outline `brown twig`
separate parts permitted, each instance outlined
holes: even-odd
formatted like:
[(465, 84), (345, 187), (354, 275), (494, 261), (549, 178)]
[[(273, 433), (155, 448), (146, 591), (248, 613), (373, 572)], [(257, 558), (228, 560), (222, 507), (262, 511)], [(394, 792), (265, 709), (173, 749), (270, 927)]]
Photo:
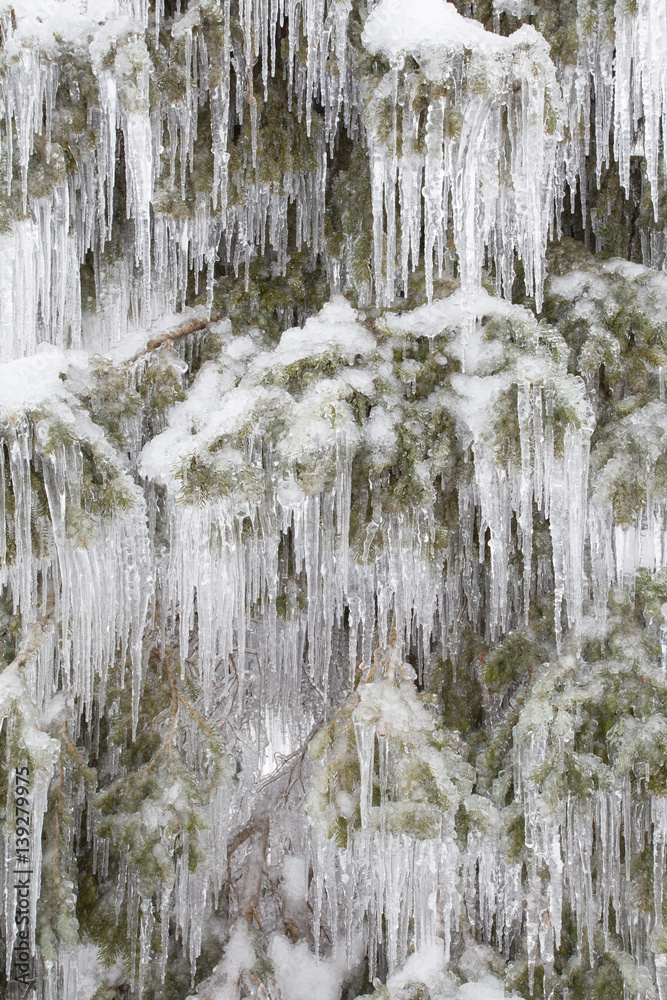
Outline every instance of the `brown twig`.
[(215, 312), (207, 319), (193, 319), (171, 330), (158, 335), (147, 342), (146, 346), (142, 348), (126, 361), (132, 364), (148, 353), (166, 344), (170, 344), (190, 334), (207, 329), (210, 325), (220, 321), (225, 315), (221, 312)]

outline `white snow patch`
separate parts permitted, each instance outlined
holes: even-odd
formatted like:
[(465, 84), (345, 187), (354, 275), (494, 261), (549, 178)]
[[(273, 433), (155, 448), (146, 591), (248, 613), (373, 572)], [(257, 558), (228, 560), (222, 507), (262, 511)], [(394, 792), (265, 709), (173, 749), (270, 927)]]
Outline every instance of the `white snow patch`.
[(502, 1000), (508, 996), (501, 981), (496, 976), (488, 975), (478, 982), (471, 982), (464, 984), (460, 987), (457, 1000)]
[(2, 393), (0, 397), (0, 416), (9, 417), (35, 409), (45, 401), (64, 397), (65, 392), (60, 375), (65, 373), (72, 361), (72, 354), (44, 344), (39, 353), (30, 357), (8, 362), (0, 366), (0, 383), (2, 387)]
[(318, 961), (305, 942), (291, 944), (286, 938), (276, 935), (271, 940), (268, 951), (270, 959), (273, 963), (275, 978), (281, 993), (283, 1000), (336, 1000), (340, 997), (344, 963), (339, 964), (335, 960), (322, 958)]

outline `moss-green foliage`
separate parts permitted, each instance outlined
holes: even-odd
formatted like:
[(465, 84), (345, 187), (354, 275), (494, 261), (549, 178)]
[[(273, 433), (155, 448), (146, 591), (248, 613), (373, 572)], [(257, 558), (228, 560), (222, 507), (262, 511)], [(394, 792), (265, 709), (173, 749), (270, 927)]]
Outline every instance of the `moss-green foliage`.
[[(119, 456), (104, 442), (94, 435), (89, 438), (80, 435), (74, 418), (67, 420), (51, 416), (45, 407), (30, 414), (31, 421), (39, 430), (41, 452), (46, 456), (62, 450), (75, 457), (81, 476), (66, 480), (66, 497), (65, 520), (66, 535), (75, 547), (88, 547), (94, 534), (96, 520), (128, 512), (137, 505), (137, 494), (124, 470)], [(48, 548), (51, 512), (47, 501), (38, 450), (32, 480), (35, 499), (31, 519), (35, 552), (45, 554)], [(112, 428), (116, 426), (117, 416), (112, 411), (108, 421)]]
[(667, 408), (662, 402), (654, 402), (638, 408), (628, 415), (610, 423), (601, 434), (592, 456), (591, 464), (593, 495), (602, 504), (611, 504), (616, 522), (623, 525), (632, 525), (649, 502), (664, 501), (667, 497)]
[(579, 33), (577, 21), (578, 7), (576, 0), (566, 0), (560, 3), (555, 0), (541, 0), (535, 5), (536, 13), (532, 22), (550, 43), (552, 57), (566, 63), (576, 64), (579, 42)]
[[(36, 134), (33, 138), (33, 149), (27, 169), (27, 194), (30, 199), (49, 198), (57, 185), (66, 180), (69, 174), (79, 169), (87, 154), (94, 150), (97, 141), (93, 124), (92, 110), (99, 108), (99, 91), (86, 46), (75, 47), (61, 43), (58, 58), (58, 86), (51, 118), (51, 144), (47, 143), (46, 135)], [(10, 230), (12, 220), (23, 216), (21, 171), (18, 139), (13, 129), (13, 172), (11, 194), (6, 196), (6, 180), (7, 162), (4, 150), (0, 165), (0, 181), (4, 192), (0, 201), (0, 230)], [(0, 50), (0, 72), (6, 69), (6, 61), (9, 57)]]
[[(579, 958), (566, 963), (561, 956), (557, 954), (555, 972), (550, 974), (548, 981), (549, 995), (556, 1000), (589, 1000), (594, 997), (598, 1000), (621, 1000), (625, 995), (623, 978), (617, 966), (608, 955), (603, 955), (592, 969), (587, 961)], [(524, 959), (516, 962), (508, 968), (507, 985), (527, 1000), (542, 994), (545, 983), (545, 971), (539, 962), (535, 971), (533, 989), (530, 988), (528, 964)]]
[(327, 241), (327, 252), (333, 258), (347, 263), (356, 289), (360, 290), (368, 287), (371, 277), (372, 243), (372, 212), (370, 198), (370, 175), (368, 161), (358, 143), (353, 143), (343, 137), (336, 152), (335, 163), (336, 169), (330, 172), (327, 193), (327, 211), (325, 219), (325, 233)]
[(501, 642), (490, 649), (483, 662), (484, 680), (489, 687), (499, 690), (514, 686), (522, 680), (531, 679), (537, 666), (549, 658), (550, 650), (535, 634), (525, 630), (517, 630), (512, 632)]
[(428, 688), (439, 695), (439, 715), (445, 727), (457, 731), (468, 741), (474, 744), (483, 722), (482, 699), (475, 663), (475, 658), (482, 655), (479, 650), (475, 654), (475, 643), (472, 636), (466, 636), (466, 642), (462, 644), (461, 654), (457, 657), (439, 661), (433, 669)]
[(662, 607), (667, 601), (667, 571), (653, 572), (643, 568), (638, 570), (635, 582), (635, 598), (638, 610), (648, 626), (653, 622), (661, 623), (664, 619)]
[[(127, 433), (142, 410), (148, 428), (174, 403), (184, 398), (180, 362), (166, 350), (149, 354), (137, 388), (128, 367), (116, 366), (101, 359), (94, 360), (85, 380), (76, 371), (62, 378), (68, 391), (69, 414), (62, 406), (55, 411), (45, 404), (26, 415), (35, 429), (35, 446), (32, 458), (31, 480), (32, 496), (30, 519), (32, 551), (37, 558), (46, 558), (52, 553), (53, 537), (52, 515), (44, 482), (43, 462), (55, 455), (66, 456), (75, 475), (65, 479), (65, 534), (72, 546), (84, 548), (91, 544), (99, 520), (125, 514), (134, 509), (139, 501), (137, 491), (125, 470), (125, 462), (120, 453), (128, 448)], [(9, 564), (15, 559), (15, 500), (10, 472), (8, 444), (3, 441), (5, 476), (1, 487), (4, 491), (6, 558)], [(94, 426), (87, 422), (88, 415), (93, 419)]]
[(577, 242), (565, 238), (550, 253), (550, 273), (557, 279), (576, 271), (578, 276), (573, 285), (563, 287), (557, 280), (547, 282), (545, 298), (545, 316), (556, 326), (571, 348), (570, 369), (592, 380), (596, 390), (594, 398), (598, 423), (604, 425), (619, 413), (623, 415), (628, 412), (629, 396), (633, 407), (657, 398), (657, 368), (667, 361), (667, 331), (660, 308), (660, 288), (653, 282), (650, 271), (625, 273), (619, 268), (602, 265)]
[[(210, 453), (206, 457), (200, 456), (186, 459), (175, 469), (174, 476), (179, 485), (178, 496), (179, 502), (190, 505), (201, 505), (214, 500), (233, 497), (236, 501), (242, 501), (247, 499), (258, 500), (263, 496), (265, 487), (261, 474), (251, 464), (234, 461), (224, 465), (224, 457), (219, 453)], [(238, 453), (234, 452), (234, 460)]]
[(125, 420), (135, 416), (141, 406), (141, 399), (135, 388), (131, 384), (128, 372), (99, 359), (93, 361), (93, 370), (94, 378), (87, 401), (94, 421), (105, 428), (106, 432), (117, 447), (122, 449), (125, 442)]
[(642, 990), (651, 990), (651, 983), (646, 969), (637, 965), (631, 955), (619, 949), (605, 950), (603, 935), (596, 935), (595, 945), (598, 952), (595, 964), (591, 966), (586, 950), (568, 959), (563, 948), (556, 956), (555, 967), (547, 976), (539, 961), (535, 970), (534, 985), (530, 988), (528, 964), (525, 960), (519, 960), (508, 967), (507, 985), (527, 1000), (531, 1000), (546, 988), (555, 1000), (622, 1000), (629, 995), (640, 995)]
[(0, 604), (0, 662), (11, 662), (15, 654), (21, 633), (21, 619), (19, 614), (15, 613), (10, 600), (4, 596)]
[(284, 275), (278, 267), (275, 254), (269, 251), (262, 257), (254, 258), (247, 273), (221, 275), (215, 286), (214, 301), (231, 320), (235, 330), (243, 334), (250, 328), (258, 326), (272, 339), (277, 340), (284, 329), (296, 324), (303, 324), (308, 317), (319, 310), (327, 299), (329, 290), (322, 262), (307, 251), (290, 245)]
[[(310, 807), (312, 815), (325, 815), (327, 819), (327, 836), (335, 838), (337, 845), (343, 849), (348, 846), (348, 837), (354, 827), (360, 825), (360, 816), (358, 800), (358, 791), (360, 780), (360, 768), (352, 717), (358, 699), (352, 698), (346, 701), (329, 725), (321, 729), (314, 738), (309, 748), (309, 754), (315, 765), (326, 773), (323, 781), (314, 783), (310, 796)], [(341, 815), (335, 807), (336, 795), (341, 791), (351, 799), (345, 803), (347, 816)]]
[[(513, 774), (518, 752), (523, 753), (522, 778), (538, 796), (545, 814), (559, 815), (566, 798), (587, 800), (599, 789), (614, 789), (627, 780), (634, 802), (647, 802), (649, 796), (663, 796), (667, 782), (667, 687), (660, 664), (659, 631), (666, 594), (665, 574), (639, 573), (634, 598), (618, 593), (613, 596), (606, 628), (585, 621), (579, 649), (565, 647), (559, 654), (536, 625), (512, 632), (497, 646), (475, 650), (475, 636), (466, 637), (457, 677), (447, 674), (443, 699), (445, 707), (474, 687), (474, 677), (483, 677), (492, 700), (508, 690), (512, 693), (485, 732), (474, 719), (465, 734), (470, 756), (476, 767), (476, 791), (492, 798), (500, 809), (502, 854), (509, 863), (530, 863), (532, 845), (527, 844), (525, 808), (514, 787)], [(592, 970), (578, 954), (578, 936), (566, 893), (562, 942), (549, 983), (549, 993), (557, 997), (624, 996), (623, 988), (636, 989), (644, 974), (623, 950), (610, 950)], [(625, 848), (632, 860), (627, 870), (634, 905), (651, 919), (654, 906), (655, 855), (650, 831), (631, 834)], [(540, 990), (544, 971), (538, 963), (531, 995), (527, 965), (520, 957), (508, 971), (507, 986), (526, 998)], [(464, 835), (472, 816), (457, 816), (457, 832)], [(601, 955), (607, 946), (596, 938), (595, 947)], [(435, 684), (443, 681), (442, 669), (433, 675)]]
[[(645, 632), (628, 604), (622, 606), (611, 620), (603, 642), (601, 657), (594, 645), (586, 650), (595, 657), (589, 662), (583, 661), (576, 668), (566, 660), (562, 666), (547, 673), (535, 688), (546, 693), (545, 684), (551, 684), (553, 695), (547, 697), (556, 710), (553, 722), (565, 736), (573, 751), (572, 759), (565, 763), (573, 769), (567, 780), (574, 779), (577, 773), (590, 773), (591, 788), (600, 780), (608, 781), (607, 767), (617, 774), (631, 774), (640, 789), (653, 767), (656, 775), (654, 788), (658, 789), (663, 773), (663, 736), (658, 721), (667, 708), (667, 691), (655, 666), (657, 651), (655, 639)], [(590, 758), (591, 754), (606, 766), (603, 770)], [(636, 731), (644, 737), (639, 743), (632, 742)], [(560, 710), (566, 713), (559, 719)]]
[[(373, 325), (380, 343), (392, 348), (392, 389), (399, 394), (401, 418), (395, 422), (396, 445), (383, 467), (377, 456), (368, 456), (368, 461), (383, 507), (387, 512), (403, 514), (416, 509), (435, 510), (437, 514), (436, 547), (446, 543), (447, 529), (454, 526), (454, 518), (450, 521), (450, 503), (460, 482), (464, 480), (461, 447), (457, 437), (454, 418), (442, 395), (457, 364), (448, 362), (440, 353), (432, 350), (426, 338), (402, 334), (392, 335), (380, 320)], [(389, 404), (395, 407), (395, 399)]]
[[(554, 455), (559, 459), (563, 456), (566, 430), (586, 427), (590, 419), (590, 409), (584, 398), (580, 381), (565, 374), (565, 364), (568, 354), (568, 344), (558, 328), (543, 322), (536, 323), (529, 312), (517, 312), (510, 315), (494, 315), (481, 317), (480, 324), (484, 331), (484, 341), (491, 345), (502, 345), (502, 353), (498, 352), (496, 362), (489, 367), (489, 374), (511, 369), (520, 358), (530, 355), (538, 359), (543, 367), (543, 376), (535, 382), (542, 394), (542, 405), (546, 420), (546, 390), (550, 397), (550, 422), (552, 427)], [(521, 448), (517, 382), (513, 381), (500, 394), (495, 404), (492, 430), (497, 461), (501, 466), (521, 468)]]
[[(477, 758), (482, 787), (492, 788), (500, 805), (510, 805), (505, 814), (505, 848), (508, 858), (517, 859), (523, 854), (523, 816), (506, 796), (511, 787), (512, 759), (524, 744), (533, 763), (530, 769), (524, 761), (523, 776), (538, 792), (545, 808), (557, 814), (566, 795), (588, 798), (599, 788), (612, 788), (625, 779), (630, 781), (635, 799), (645, 799), (647, 795), (663, 795), (667, 780), (667, 688), (658, 665), (657, 637), (646, 629), (647, 609), (662, 589), (659, 579), (652, 584), (647, 574), (640, 581), (635, 606), (626, 598), (616, 602), (605, 632), (598, 630), (582, 643), (579, 660), (568, 654), (545, 663), (546, 648), (528, 634), (514, 633), (492, 652), (484, 666), (489, 681), (511, 683), (518, 673), (530, 683), (516, 691), (504, 720), (497, 724)], [(652, 874), (641, 862), (641, 845), (634, 879), (636, 892), (650, 909)], [(539, 754), (528, 747), (541, 746)]]
[(171, 352), (160, 350), (150, 354), (145, 368), (140, 376), (138, 391), (143, 403), (145, 416), (151, 426), (157, 418), (163, 416), (170, 407), (186, 398), (183, 386), (183, 380), (180, 368), (172, 363), (176, 359), (169, 356)]
[(374, 990), (373, 994), (364, 994), (364, 1000), (431, 1000), (432, 996), (428, 986), (422, 982), (414, 980), (409, 980), (405, 985), (398, 989), (391, 989), (386, 985), (381, 985), (376, 978), (373, 983)]

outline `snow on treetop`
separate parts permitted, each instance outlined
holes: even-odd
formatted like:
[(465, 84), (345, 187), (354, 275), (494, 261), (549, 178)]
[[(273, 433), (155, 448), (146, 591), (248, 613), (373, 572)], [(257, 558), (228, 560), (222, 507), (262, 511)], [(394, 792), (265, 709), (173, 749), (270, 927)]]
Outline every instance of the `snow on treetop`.
[(276, 350), (259, 354), (250, 367), (250, 372), (260, 374), (266, 369), (281, 365), (287, 366), (307, 358), (316, 358), (328, 353), (336, 354), (352, 363), (357, 355), (365, 356), (376, 347), (375, 338), (357, 322), (357, 311), (340, 294), (324, 305), (317, 315), (308, 319), (303, 328), (297, 326), (287, 330), (283, 334)]
[(461, 16), (453, 4), (440, 0), (421, 0), (418, 4), (405, 0), (383, 0), (369, 15), (362, 36), (362, 41), (366, 49), (373, 55), (381, 53), (397, 64), (407, 54), (412, 55), (429, 78), (437, 80), (447, 76), (451, 53), (466, 51), (488, 60), (498, 59), (506, 54), (512, 54), (520, 47), (532, 47), (548, 60), (550, 48), (542, 37), (531, 25), (524, 25), (510, 36), (505, 37), (486, 31), (479, 21)]
[(300, 368), (310, 362), (317, 368), (331, 358), (337, 363), (352, 365), (358, 356), (367, 357), (376, 347), (376, 339), (357, 321), (357, 313), (341, 296), (337, 296), (303, 326), (286, 330), (276, 348), (262, 351), (249, 334), (238, 340), (225, 327), (223, 371), (218, 371), (211, 365), (204, 365), (186, 401), (170, 413), (169, 428), (146, 445), (142, 457), (143, 473), (163, 480), (176, 461), (189, 460), (204, 449), (214, 448), (217, 467), (239, 464), (230, 449), (217, 447), (219, 440), (239, 433), (273, 413), (281, 413), (287, 428), (279, 448), (285, 458), (325, 451), (332, 445), (332, 423), (323, 416), (337, 413), (338, 424), (345, 427), (348, 439), (356, 438), (357, 432), (345, 400), (352, 390), (372, 392), (372, 376), (364, 371), (344, 371), (335, 378), (319, 378), (313, 385), (304, 387), (303, 397), (297, 403), (281, 385), (292, 371), (296, 379)]
[(60, 376), (67, 371), (73, 360), (73, 352), (66, 353), (54, 347), (44, 345), (38, 354), (6, 363), (3, 367), (3, 388), (0, 400), (0, 419), (9, 418), (34, 409), (48, 401), (52, 407), (57, 399), (63, 399), (67, 394)]
[(99, 30), (100, 26), (110, 21), (118, 21), (118, 3), (114, 0), (85, 0), (81, 3), (70, 0), (13, 0), (13, 3), (0, 3), (0, 16), (9, 16), (13, 10), (17, 30), (5, 41), (5, 47), (8, 52), (21, 45), (34, 45), (47, 52), (57, 47), (59, 42), (84, 43)]

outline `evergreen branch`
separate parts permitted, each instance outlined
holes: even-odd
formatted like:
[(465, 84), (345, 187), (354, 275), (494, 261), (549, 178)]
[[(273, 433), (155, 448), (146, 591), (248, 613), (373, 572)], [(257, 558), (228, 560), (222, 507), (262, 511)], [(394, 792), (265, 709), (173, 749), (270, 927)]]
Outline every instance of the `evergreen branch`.
[(66, 746), (69, 752), (79, 767), (84, 768), (88, 767), (88, 762), (84, 758), (79, 750), (72, 741), (67, 734), (65, 724), (62, 725), (59, 735), (59, 738)]

